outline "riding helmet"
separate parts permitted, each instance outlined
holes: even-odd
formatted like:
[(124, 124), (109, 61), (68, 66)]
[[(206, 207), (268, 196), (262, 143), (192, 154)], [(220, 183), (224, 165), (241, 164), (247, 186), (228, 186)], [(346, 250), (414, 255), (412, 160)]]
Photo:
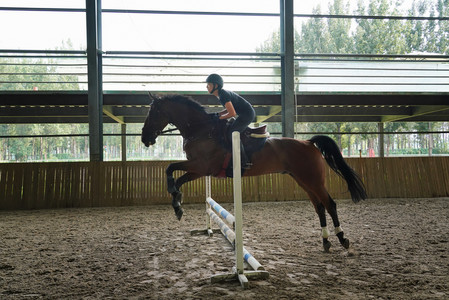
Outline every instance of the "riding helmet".
[(222, 89), (222, 88), (224, 84), (223, 80), (221, 76), (217, 74), (211, 74), (207, 77), (206, 81), (207, 83), (211, 83), (216, 84), (218, 85), (218, 89)]

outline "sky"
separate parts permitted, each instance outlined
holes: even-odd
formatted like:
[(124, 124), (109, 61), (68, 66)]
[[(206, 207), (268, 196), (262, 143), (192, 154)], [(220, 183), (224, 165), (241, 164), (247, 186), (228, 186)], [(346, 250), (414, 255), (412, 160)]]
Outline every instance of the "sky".
[[(179, 15), (164, 15), (103, 13), (103, 51), (167, 51), (254, 52), (279, 26), (279, 19), (275, 17), (254, 17)], [(84, 13), (0, 11), (0, 49), (54, 49), (61, 46), (63, 41), (70, 39), (76, 50), (86, 50), (86, 23)], [(103, 9), (111, 8), (120, 9), (211, 11), (273, 13), (279, 13), (279, 0), (189, 0), (102, 0)], [(85, 0), (0, 0), (0, 7), (47, 7), (70, 8), (85, 8)], [(329, 0), (295, 0), (294, 5), (294, 12), (298, 14), (308, 14), (317, 4), (321, 5), (323, 13), (327, 12)], [(358, 0), (350, 0), (354, 6)], [(295, 24), (300, 21), (295, 19)]]

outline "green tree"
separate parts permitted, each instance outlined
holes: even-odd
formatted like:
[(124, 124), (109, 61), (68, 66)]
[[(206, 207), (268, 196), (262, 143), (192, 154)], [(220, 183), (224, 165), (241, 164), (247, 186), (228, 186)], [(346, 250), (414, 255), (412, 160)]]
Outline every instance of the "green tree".
[[(329, 18), (327, 21), (327, 26), (330, 38), (329, 43), (329, 53), (337, 53), (346, 54), (353, 53), (354, 49), (354, 42), (352, 38), (350, 33), (351, 29), (351, 20), (344, 18)], [(334, 3), (329, 6), (329, 14), (334, 15), (348, 15), (350, 6), (348, 1), (345, 4), (343, 0), (335, 0)]]
[[(78, 77), (77, 75), (73, 75), (68, 72), (61, 72), (61, 61), (54, 58), (41, 58), (37, 59), (31, 58), (0, 58), (0, 80), (2, 83), (0, 86), (0, 90), (32, 90), (36, 88), (40, 90), (79, 90)], [(73, 50), (73, 46), (70, 40), (62, 43), (61, 48), (55, 50)]]
[[(331, 53), (330, 46), (330, 42), (331, 38), (324, 19), (320, 18), (312, 18), (303, 23), (301, 27), (299, 48), (295, 50), (301, 53), (316, 54), (320, 54)], [(321, 9), (319, 5), (313, 9), (313, 14), (321, 14)]]
[[(407, 27), (405, 23), (399, 20), (372, 19), (365, 18), (356, 20), (358, 25), (355, 31), (354, 38), (355, 49), (357, 54), (404, 54), (406, 51), (406, 38), (404, 32)], [(397, 7), (391, 7), (387, 0), (372, 0), (366, 8), (361, 0), (358, 2), (357, 14), (371, 16), (399, 15)]]
[[(279, 29), (271, 33), (270, 37), (266, 40), (258, 47), (256, 47), (256, 52), (261, 53), (280, 53), (281, 51), (280, 31)], [(295, 29), (294, 34), (294, 48), (297, 49), (299, 48), (300, 39), (299, 34)]]
[(266, 40), (258, 47), (256, 47), (256, 52), (261, 53), (280, 53), (281, 49), (280, 33), (278, 29), (277, 31), (272, 32), (271, 36)]
[[(57, 60), (53, 58), (42, 58), (38, 59), (28, 58), (0, 58), (0, 82), (1, 80), (0, 90), (11, 90), (15, 91), (39, 89), (40, 90), (79, 90), (78, 78), (76, 75), (64, 74), (68, 72), (62, 72)], [(49, 159), (55, 155), (66, 152), (69, 144), (67, 138), (8, 138), (0, 140), (0, 159), (7, 160), (26, 161), (29, 159)], [(9, 136), (28, 135), (63, 134), (69, 133), (81, 125), (79, 124), (73, 124), (69, 125), (59, 124), (35, 124), (31, 125), (13, 124), (5, 124), (0, 127), (1, 135)], [(68, 50), (74, 49), (70, 41), (63, 42), (61, 49)], [(43, 82), (52, 82), (51, 84)]]
[[(436, 44), (436, 52), (442, 54), (449, 54), (449, 21), (437, 21), (435, 27), (437, 28), (436, 33), (437, 31)], [(440, 17), (449, 17), (449, 0), (439, 0), (437, 4), (437, 15)]]

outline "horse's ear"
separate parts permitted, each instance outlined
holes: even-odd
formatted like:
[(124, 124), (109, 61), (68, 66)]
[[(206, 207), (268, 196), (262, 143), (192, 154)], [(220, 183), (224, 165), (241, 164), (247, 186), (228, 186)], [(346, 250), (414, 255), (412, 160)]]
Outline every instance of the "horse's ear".
[(148, 93), (150, 99), (150, 103), (153, 102), (153, 101), (155, 98), (149, 90)]
[(149, 97), (151, 101), (151, 102), (150, 104), (161, 99), (160, 97), (155, 96), (149, 91), (148, 92)]

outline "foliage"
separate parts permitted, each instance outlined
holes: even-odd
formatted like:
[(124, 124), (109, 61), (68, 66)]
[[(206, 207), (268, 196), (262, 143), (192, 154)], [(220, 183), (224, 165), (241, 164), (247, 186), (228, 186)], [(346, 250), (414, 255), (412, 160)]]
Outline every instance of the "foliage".
[(58, 72), (58, 68), (56, 60), (51, 58), (41, 58), (37, 59), (29, 58), (0, 58), (0, 80), (2, 83), (0, 86), (0, 90), (30, 90), (79, 90), (78, 76)]
[[(363, 18), (355, 19), (355, 24), (348, 18), (311, 18), (304, 21), (299, 29), (295, 30), (295, 53), (318, 54), (401, 54), (417, 52), (421, 52), (445, 54), (449, 54), (449, 22), (445, 20), (406, 20), (375, 18)], [(401, 11), (401, 1), (394, 2), (390, 0), (372, 0), (365, 4), (366, 1), (359, 1), (357, 7), (354, 12), (350, 12), (349, 1), (341, 0), (334, 0), (325, 14), (334, 15), (391, 16), (407, 15), (414, 16), (449, 17), (449, 0), (414, 0), (410, 9), (405, 12)], [(273, 33), (261, 46), (256, 48), (256, 52), (280, 52), (280, 39), (279, 30)], [(319, 5), (313, 9), (313, 14), (323, 14)]]

